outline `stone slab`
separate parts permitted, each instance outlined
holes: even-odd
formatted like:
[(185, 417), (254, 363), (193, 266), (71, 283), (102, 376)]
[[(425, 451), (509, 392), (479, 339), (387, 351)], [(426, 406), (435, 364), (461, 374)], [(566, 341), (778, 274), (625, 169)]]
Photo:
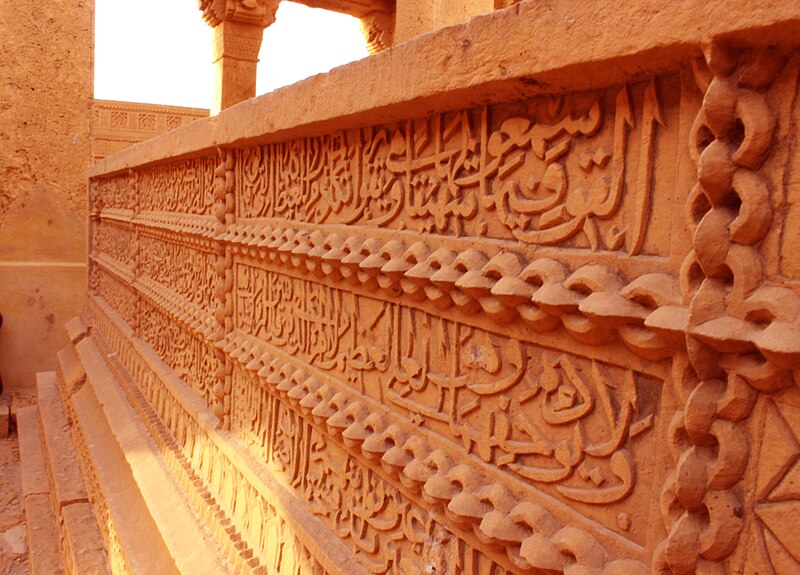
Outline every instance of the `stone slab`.
[(64, 381), (65, 387), (69, 395), (75, 392), (80, 385), (85, 381), (85, 372), (73, 345), (69, 345), (58, 352), (57, 356), (59, 369)]
[(113, 440), (113, 436), (99, 404), (90, 385), (85, 385), (71, 397), (76, 418), (76, 425), (79, 425), (86, 443), (85, 447), (100, 485), (100, 492), (93, 494), (93, 500), (102, 499), (108, 509), (109, 520), (106, 529), (113, 529), (120, 545), (124, 548), (127, 565), (111, 565), (112, 570), (128, 568), (134, 572), (148, 573), (154, 571), (170, 574), (177, 573), (174, 563), (160, 538), (138, 490), (132, 479), (130, 471), (118, 446)]
[(106, 555), (90, 502), (83, 502), (69, 505), (62, 510), (63, 523), (63, 529), (69, 544), (69, 555), (67, 559), (71, 565), (71, 572), (82, 575), (105, 575), (110, 573), (107, 562)]
[(54, 500), (61, 507), (74, 502), (87, 501), (88, 497), (72, 440), (70, 426), (60, 397), (57, 390), (54, 372), (37, 373), (37, 383), (42, 441), (45, 448), (45, 455), (48, 459)]
[(29, 560), (31, 575), (62, 575), (64, 572), (61, 555), (58, 544), (59, 537), (55, 519), (52, 509), (50, 497), (46, 492), (25, 496), (25, 509), (28, 538)]
[(76, 316), (65, 323), (67, 334), (73, 344), (78, 342), (78, 341), (88, 334), (88, 329), (84, 321), (80, 316)]
[(39, 409), (35, 406), (27, 406), (17, 410), (17, 425), (20, 455), (23, 496), (49, 493), (49, 486), (47, 476), (47, 471), (41, 447), (39, 417)]

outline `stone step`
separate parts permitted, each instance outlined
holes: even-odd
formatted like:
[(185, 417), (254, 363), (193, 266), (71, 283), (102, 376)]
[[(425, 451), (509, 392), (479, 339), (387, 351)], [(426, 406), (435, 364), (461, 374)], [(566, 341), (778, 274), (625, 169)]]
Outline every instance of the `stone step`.
[(64, 392), (69, 397), (78, 390), (85, 380), (85, 373), (77, 353), (73, 345), (68, 345), (57, 353), (58, 371), (58, 382), (63, 385)]
[[(73, 442), (71, 425), (68, 419), (65, 408), (57, 388), (55, 372), (37, 373), (37, 390), (39, 402), (37, 409), (42, 465), (33, 456), (30, 462), (23, 465), (23, 486), (29, 485), (38, 491), (46, 485), (49, 492), (50, 510), (55, 523), (56, 537), (61, 563), (67, 573), (77, 573), (91, 575), (105, 575), (110, 572), (101, 536), (84, 482), (80, 462)], [(41, 480), (41, 469), (45, 469), (46, 481)]]
[(57, 515), (63, 506), (76, 502), (87, 502), (88, 498), (79, 462), (73, 445), (70, 426), (62, 401), (57, 389), (55, 372), (39, 372), (37, 376), (37, 388), (40, 419), (40, 430), (49, 476), (51, 493)]
[(60, 575), (64, 573), (64, 563), (59, 545), (59, 531), (53, 511), (49, 493), (29, 495), (25, 499), (25, 507), (27, 538), (31, 575)]
[(49, 486), (46, 466), (40, 443), (39, 412), (38, 407), (34, 405), (21, 408), (17, 411), (17, 424), (21, 466), (21, 472), (23, 496), (43, 494), (49, 494)]
[(87, 456), (91, 461), (102, 498), (108, 510), (119, 546), (124, 549), (129, 571), (137, 573), (158, 573), (213, 574), (230, 572), (222, 550), (207, 536), (167, 468), (160, 451), (146, 430), (128, 401), (92, 337), (81, 338), (75, 347), (86, 375), (86, 382), (71, 398), (76, 421), (83, 434)]
[(63, 551), (67, 563), (72, 566), (71, 572), (83, 575), (101, 575), (109, 573), (106, 555), (98, 527), (95, 521), (92, 507), (89, 502), (79, 502), (65, 507), (62, 512), (62, 528), (66, 535), (65, 540), (66, 547)]
[(64, 573), (63, 564), (59, 544), (59, 535), (55, 517), (51, 504), (47, 472), (40, 442), (39, 421), (39, 411), (35, 405), (17, 409), (17, 425), (20, 453), (22, 484), (26, 520), (27, 538), (31, 575), (60, 575)]
[(77, 344), (81, 339), (87, 335), (88, 329), (82, 317), (77, 316), (66, 322), (65, 326), (69, 339), (73, 344)]

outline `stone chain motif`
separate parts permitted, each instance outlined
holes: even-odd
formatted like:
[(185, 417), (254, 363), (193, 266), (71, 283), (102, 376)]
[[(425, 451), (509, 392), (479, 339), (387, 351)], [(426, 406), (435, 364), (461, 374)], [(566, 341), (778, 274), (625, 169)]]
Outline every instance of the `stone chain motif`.
[[(671, 422), (668, 441), (677, 466), (662, 489), (662, 511), (669, 534), (654, 556), (654, 572), (679, 575), (725, 573), (723, 561), (736, 548), (744, 521), (744, 504), (734, 488), (745, 472), (751, 449), (745, 425), (760, 392), (773, 392), (792, 384), (791, 368), (797, 356), (790, 350), (791, 340), (776, 345), (776, 332), (789, 336), (781, 320), (788, 310), (778, 311), (775, 304), (791, 302), (787, 309), (797, 308), (797, 296), (787, 290), (766, 286), (759, 246), (773, 222), (769, 181), (759, 170), (770, 157), (778, 120), (765, 94), (784, 63), (779, 53), (770, 49), (735, 52), (723, 44), (713, 44), (705, 54), (710, 74), (696, 70), (705, 97), (692, 131), (698, 181), (688, 200), (689, 222), (694, 231), (693, 248), (682, 269), (683, 290), (691, 300), (688, 319), (687, 348), (690, 365), (675, 359), (675, 379), (684, 403)], [(735, 334), (751, 333), (745, 344)], [(752, 326), (765, 321), (769, 327)]]

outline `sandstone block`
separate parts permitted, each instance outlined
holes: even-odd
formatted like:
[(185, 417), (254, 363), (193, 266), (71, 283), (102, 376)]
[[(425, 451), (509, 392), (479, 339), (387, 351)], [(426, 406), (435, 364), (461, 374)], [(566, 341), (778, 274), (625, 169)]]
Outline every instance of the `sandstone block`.
[(31, 570), (31, 575), (62, 575), (64, 571), (61, 554), (59, 547), (59, 535), (54, 514), (51, 505), (49, 494), (45, 493), (26, 495), (25, 502), (25, 508), (28, 539), (29, 558)]
[(40, 418), (41, 434), (46, 460), (49, 466), (50, 479), (54, 500), (60, 507), (73, 502), (88, 500), (80, 467), (72, 441), (70, 427), (61, 398), (56, 387), (56, 377), (54, 372), (40, 372), (37, 376), (37, 386)]
[(19, 444), (23, 494), (26, 496), (30, 495), (48, 493), (49, 489), (47, 470), (42, 451), (42, 445), (40, 437), (39, 410), (35, 405), (17, 409), (17, 425)]

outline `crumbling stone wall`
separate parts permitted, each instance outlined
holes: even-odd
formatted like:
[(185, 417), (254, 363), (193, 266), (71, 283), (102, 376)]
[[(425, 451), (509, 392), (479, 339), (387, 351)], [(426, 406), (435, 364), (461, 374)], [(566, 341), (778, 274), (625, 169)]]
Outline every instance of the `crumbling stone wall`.
[(66, 343), (62, 328), (65, 321), (80, 310), (85, 279), (85, 176), (90, 157), (90, 131), (93, 84), (93, 0), (59, 3), (30, 0), (11, 0), (0, 5), (0, 35), (3, 39), (3, 53), (0, 63), (0, 309), (5, 321), (0, 333), (0, 373), (7, 388), (33, 387), (35, 371), (53, 367), (54, 353)]

